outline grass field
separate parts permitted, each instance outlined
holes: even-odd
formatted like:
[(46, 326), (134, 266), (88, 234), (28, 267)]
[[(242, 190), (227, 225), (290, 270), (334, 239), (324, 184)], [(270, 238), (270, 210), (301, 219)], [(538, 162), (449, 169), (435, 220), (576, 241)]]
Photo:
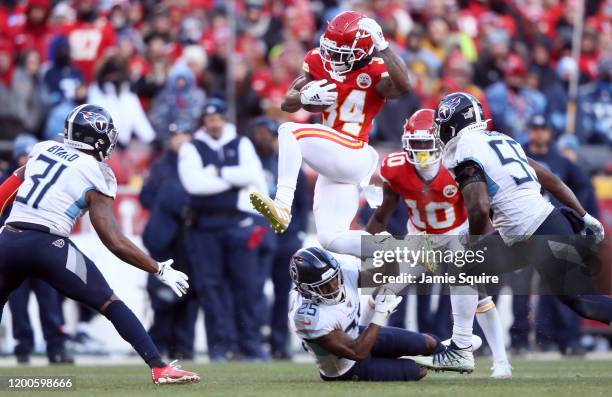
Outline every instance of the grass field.
[[(190, 369), (198, 370), (204, 379), (198, 384), (174, 386), (154, 386), (145, 366), (135, 366), (101, 367), (97, 366), (21, 368), (0, 368), (0, 376), (60, 376), (73, 376), (75, 380), (75, 391), (62, 394), (92, 397), (99, 396), (127, 396), (131, 397), (159, 395), (176, 396), (267, 396), (297, 397), (306, 396), (347, 396), (354, 397), (413, 396), (417, 397), (436, 396), (484, 396), (491, 397), (514, 396), (526, 397), (539, 396), (561, 396), (588, 397), (612, 395), (612, 361), (569, 359), (551, 361), (513, 360), (514, 369), (514, 379), (509, 381), (489, 381), (488, 360), (479, 361), (477, 371), (470, 375), (463, 375), (448, 373), (431, 373), (421, 382), (389, 383), (342, 382), (331, 383), (320, 381), (313, 364), (239, 364), (185, 365)], [(0, 389), (0, 396), (32, 396), (57, 395), (61, 393), (34, 391), (8, 392)]]

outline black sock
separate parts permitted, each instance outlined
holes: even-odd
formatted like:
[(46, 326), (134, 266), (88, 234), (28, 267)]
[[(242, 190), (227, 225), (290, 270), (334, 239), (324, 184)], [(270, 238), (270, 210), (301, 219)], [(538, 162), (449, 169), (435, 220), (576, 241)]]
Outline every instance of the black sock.
[(121, 337), (133, 346), (133, 347), (143, 359), (151, 368), (164, 367), (165, 363), (161, 360), (161, 356), (154, 343), (138, 319), (130, 309), (120, 300), (115, 300), (106, 309), (103, 314), (110, 320)]

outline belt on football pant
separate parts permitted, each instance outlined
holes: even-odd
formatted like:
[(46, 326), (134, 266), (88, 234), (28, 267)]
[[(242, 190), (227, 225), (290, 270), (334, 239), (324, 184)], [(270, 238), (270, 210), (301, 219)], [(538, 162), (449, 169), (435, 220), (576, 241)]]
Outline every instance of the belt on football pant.
[(5, 225), (7, 229), (15, 232), (32, 231), (45, 232), (43, 233), (53, 234), (50, 228), (42, 225), (26, 222), (10, 222)]

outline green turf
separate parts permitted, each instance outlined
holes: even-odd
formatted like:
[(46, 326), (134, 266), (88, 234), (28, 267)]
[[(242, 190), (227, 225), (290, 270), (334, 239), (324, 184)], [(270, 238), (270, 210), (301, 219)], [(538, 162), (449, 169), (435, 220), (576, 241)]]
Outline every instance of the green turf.
[[(417, 397), (436, 396), (483, 396), (490, 397), (517, 396), (521, 397), (544, 396), (559, 396), (588, 397), (612, 395), (612, 361), (569, 359), (550, 361), (513, 360), (514, 370), (514, 379), (510, 381), (497, 381), (489, 380), (488, 360), (479, 360), (477, 371), (469, 376), (450, 373), (431, 373), (421, 382), (391, 383), (340, 382), (321, 382), (313, 365), (305, 364), (243, 364), (185, 365), (190, 369), (198, 370), (204, 379), (198, 384), (171, 386), (156, 386), (152, 384), (147, 368), (143, 366), (97, 367), (92, 366), (40, 368), (0, 368), (0, 376), (27, 375), (47, 376), (70, 375), (75, 377), (76, 390), (68, 395), (79, 396), (126, 396), (130, 397), (145, 396), (221, 396), (225, 397), (244, 396), (280, 396), (284, 397), (319, 396), (368, 396), (372, 397), (395, 396)], [(53, 394), (39, 391), (11, 393), (0, 389), (0, 396), (42, 396)]]

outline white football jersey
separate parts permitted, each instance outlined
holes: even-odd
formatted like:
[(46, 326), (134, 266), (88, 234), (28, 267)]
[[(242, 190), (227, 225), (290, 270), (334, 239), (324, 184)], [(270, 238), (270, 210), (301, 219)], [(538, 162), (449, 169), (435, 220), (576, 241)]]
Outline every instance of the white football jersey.
[(518, 241), (524, 240), (533, 234), (554, 208), (541, 194), (541, 187), (534, 170), (528, 163), (527, 157), (520, 145), (509, 136), (496, 132), (482, 130), (478, 131), (467, 131), (461, 134), (447, 144), (444, 151), (443, 163), (446, 168), (453, 171), (458, 164), (471, 160), (479, 164), (485, 173), (490, 204), (493, 214), (493, 226), (500, 234), (506, 243), (510, 245)]
[(344, 281), (345, 299), (340, 303), (333, 305), (317, 303), (305, 298), (295, 290), (291, 291), (290, 302), (289, 319), (293, 329), (302, 340), (302, 345), (314, 358), (321, 374), (330, 377), (337, 377), (342, 375), (355, 365), (355, 361), (333, 355), (314, 343), (307, 341), (326, 335), (335, 330), (342, 330), (356, 340), (359, 334), (360, 299), (358, 289), (359, 263), (343, 263), (339, 261)]
[(18, 191), (10, 214), (6, 222), (26, 222), (50, 227), (51, 233), (68, 237), (77, 219), (87, 211), (88, 206), (85, 200), (86, 193), (91, 190), (95, 190), (107, 196), (114, 198), (116, 194), (117, 184), (113, 171), (105, 163), (99, 162), (91, 156), (73, 149), (55, 141), (44, 141), (35, 145), (29, 156), (24, 179)]

